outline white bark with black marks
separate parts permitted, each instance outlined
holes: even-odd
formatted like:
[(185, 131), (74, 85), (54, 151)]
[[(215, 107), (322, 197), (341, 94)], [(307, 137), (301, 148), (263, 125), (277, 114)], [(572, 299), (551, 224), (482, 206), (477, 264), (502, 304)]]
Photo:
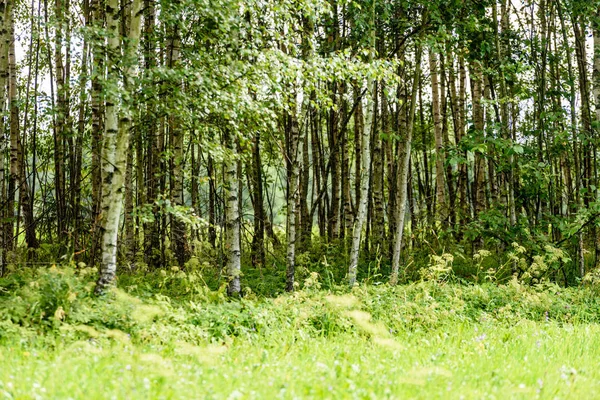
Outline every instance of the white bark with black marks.
[(412, 139), (418, 89), (420, 84), (421, 68), (420, 70), (421, 50), (419, 46), (416, 53), (415, 70), (412, 90), (410, 108), (407, 125), (407, 130), (403, 139), (399, 145), (399, 149), (400, 155), (399, 160), (400, 164), (398, 170), (397, 205), (396, 230), (394, 240), (392, 259), (392, 270), (390, 282), (393, 285), (397, 284), (398, 280), (400, 260), (400, 255), (402, 248), (403, 240), (404, 224), (408, 203), (408, 179), (411, 154)]
[(102, 210), (101, 214), (102, 250), (100, 273), (95, 293), (102, 293), (106, 288), (114, 283), (116, 275), (118, 235), (119, 223), (123, 206), (124, 184), (126, 165), (126, 157), (129, 141), (132, 117), (132, 111), (129, 104), (121, 104), (117, 89), (122, 71), (125, 90), (131, 90), (137, 76), (137, 60), (136, 56), (141, 32), (141, 0), (134, 0), (131, 9), (131, 23), (123, 53), (121, 53), (121, 38), (119, 34), (120, 18), (120, 9), (118, 0), (108, 0), (106, 10), (108, 42), (107, 73), (106, 84), (114, 89), (107, 92), (105, 118), (105, 131), (103, 151), (102, 180)]
[(226, 223), (226, 235), (225, 246), (227, 261), (226, 268), (229, 281), (227, 293), (230, 295), (239, 295), (241, 290), (241, 284), (240, 280), (241, 268), (240, 227), (239, 202), (239, 183), (237, 154), (235, 140), (229, 132), (226, 132), (224, 140), (230, 152), (226, 157), (225, 164), (225, 183), (226, 207), (225, 211)]
[(352, 245), (350, 253), (350, 262), (348, 275), (348, 279), (350, 286), (354, 285), (356, 281), (362, 232), (366, 216), (368, 201), (369, 182), (371, 165), (370, 139), (373, 126), (374, 102), (374, 83), (371, 79), (367, 85), (367, 90), (363, 99), (366, 100), (366, 110), (364, 118), (364, 127), (361, 133), (361, 155), (360, 190), (360, 198), (357, 199), (358, 205), (358, 209), (354, 220), (352, 234)]
[(301, 147), (303, 143), (300, 133), (299, 127), (296, 115), (290, 115), (289, 151), (288, 152), (288, 166), (291, 170), (288, 174), (289, 180), (288, 184), (287, 207), (287, 221), (286, 240), (287, 244), (286, 259), (286, 291), (294, 291), (295, 273), (295, 264), (297, 233), (296, 219), (297, 211), (297, 206), (299, 195), (299, 155), (302, 151)]
[[(0, 115), (4, 115), (7, 102), (7, 84), (9, 73), (8, 56), (10, 44), (10, 35), (9, 28), (11, 24), (10, 20), (11, 16), (9, 2), (6, 0), (0, 0)], [(7, 146), (6, 127), (3, 119), (0, 119), (0, 203), (6, 204), (5, 166), (4, 154), (6, 153)], [(6, 238), (4, 225), (0, 223), (0, 276), (5, 259), (4, 251)], [(3, 208), (0, 212), (0, 218), (5, 219), (7, 210)]]

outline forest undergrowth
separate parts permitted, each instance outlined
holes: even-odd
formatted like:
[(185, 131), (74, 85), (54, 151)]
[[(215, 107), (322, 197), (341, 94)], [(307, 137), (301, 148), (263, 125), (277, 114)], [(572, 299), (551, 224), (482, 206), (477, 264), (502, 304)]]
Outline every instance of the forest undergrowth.
[(593, 281), (583, 288), (563, 288), (551, 283), (525, 284), (513, 278), (501, 284), (492, 282), (468, 283), (433, 262), (417, 282), (396, 286), (366, 282), (351, 288), (331, 284), (316, 272), (308, 274), (296, 292), (271, 296), (259, 295), (246, 288), (244, 296), (235, 300), (227, 296), (225, 283), (215, 290), (209, 287), (200, 271), (165, 270), (143, 274), (122, 274), (117, 288), (99, 298), (93, 294), (96, 269), (69, 265), (20, 270), (0, 279), (0, 398), (263, 398), (500, 398), (593, 398), (597, 390), (600, 374), (594, 364), (600, 354), (600, 301)]

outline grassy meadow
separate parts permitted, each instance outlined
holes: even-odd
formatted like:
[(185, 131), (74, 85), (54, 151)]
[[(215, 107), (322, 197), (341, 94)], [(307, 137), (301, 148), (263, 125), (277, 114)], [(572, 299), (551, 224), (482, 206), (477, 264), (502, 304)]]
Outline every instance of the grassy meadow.
[(299, 292), (264, 298), (250, 293), (238, 300), (227, 299), (223, 290), (210, 290), (198, 282), (201, 276), (177, 271), (122, 280), (120, 288), (98, 300), (92, 294), (94, 270), (60, 267), (13, 274), (0, 280), (0, 399), (108, 399), (155, 398), (160, 399), (345, 398), (457, 398), (473, 399), (520, 398), (597, 398), (600, 387), (600, 302), (590, 288), (565, 289), (551, 284), (525, 286), (513, 280), (503, 285), (424, 282), (394, 287), (388, 285), (322, 288), (317, 274), (310, 275)]

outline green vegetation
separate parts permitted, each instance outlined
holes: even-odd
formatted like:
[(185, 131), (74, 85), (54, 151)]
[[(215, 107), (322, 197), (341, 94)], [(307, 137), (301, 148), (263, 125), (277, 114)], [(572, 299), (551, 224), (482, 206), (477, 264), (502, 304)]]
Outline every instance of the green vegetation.
[(593, 287), (574, 289), (548, 284), (525, 286), (513, 279), (502, 285), (486, 283), (478, 285), (433, 280), (392, 287), (386, 285), (323, 288), (319, 276), (313, 272), (303, 283), (303, 289), (276, 297), (259, 297), (250, 293), (238, 300), (227, 299), (224, 288), (214, 291), (199, 283), (201, 274), (172, 271), (156, 274), (123, 276), (121, 287), (99, 298), (92, 295), (95, 272), (88, 268), (56, 267), (14, 273), (0, 281), (0, 398), (328, 398), (591, 398), (596, 395), (600, 372), (595, 366), (600, 353), (600, 302)]
[(244, 286), (265, 295), (298, 288), (310, 272), (326, 272), (325, 261), (333, 274), (322, 273), (324, 283), (385, 280), (393, 283), (415, 281), (433, 254), (463, 278), (473, 279), (473, 261), (480, 250), (492, 252), (475, 277), (480, 282), (491, 267), (500, 283), (516, 274), (522, 282), (535, 284), (547, 279), (561, 286), (574, 286), (600, 266), (600, 4), (599, 0), (466, 0), (462, 1), (376, 0), (77, 0), (33, 1), (0, 0), (0, 275), (30, 265), (70, 261), (98, 267), (97, 293), (110, 289), (121, 270), (142, 272), (206, 262), (218, 272), (216, 282), (207, 282), (214, 290), (227, 280), (229, 294), (238, 296)]
[(600, 0), (53, 0), (0, 0), (0, 398), (404, 398), (597, 397), (600, 271)]

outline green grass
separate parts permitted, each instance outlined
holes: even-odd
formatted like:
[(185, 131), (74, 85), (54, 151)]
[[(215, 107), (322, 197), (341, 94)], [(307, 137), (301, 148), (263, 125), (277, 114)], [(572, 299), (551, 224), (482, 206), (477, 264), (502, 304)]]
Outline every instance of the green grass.
[(377, 343), (362, 337), (343, 335), (332, 338), (320, 337), (296, 340), (283, 338), (278, 342), (235, 341), (229, 345), (194, 346), (158, 346), (100, 342), (92, 343), (82, 341), (60, 345), (53, 350), (4, 345), (0, 358), (0, 393), (7, 398), (162, 398), (290, 398), (301, 397), (334, 398), (500, 398), (595, 398), (600, 385), (600, 372), (597, 367), (600, 350), (600, 328), (596, 325), (561, 327), (557, 324), (524, 323), (509, 327), (489, 325), (456, 324), (451, 331), (442, 330), (411, 335), (400, 335), (391, 343)]
[[(306, 290), (273, 298), (248, 297), (230, 302), (220, 293), (197, 288), (185, 296), (169, 297), (141, 291), (134, 286), (99, 300), (87, 293), (88, 275), (65, 270), (42, 272), (0, 280), (0, 287), (12, 289), (0, 293), (0, 398), (72, 398), (76, 399), (145, 398), (183, 399), (188, 398), (464, 398), (468, 399), (497, 398), (596, 398), (600, 388), (600, 369), (596, 368), (600, 355), (600, 301), (590, 289), (562, 289), (552, 285), (529, 287), (513, 282), (503, 286), (443, 284), (427, 282), (393, 288), (360, 286), (351, 291), (343, 288), (328, 292), (318, 289), (318, 280), (308, 281)], [(44, 312), (59, 303), (65, 314)], [(31, 289), (55, 288), (54, 295)]]

